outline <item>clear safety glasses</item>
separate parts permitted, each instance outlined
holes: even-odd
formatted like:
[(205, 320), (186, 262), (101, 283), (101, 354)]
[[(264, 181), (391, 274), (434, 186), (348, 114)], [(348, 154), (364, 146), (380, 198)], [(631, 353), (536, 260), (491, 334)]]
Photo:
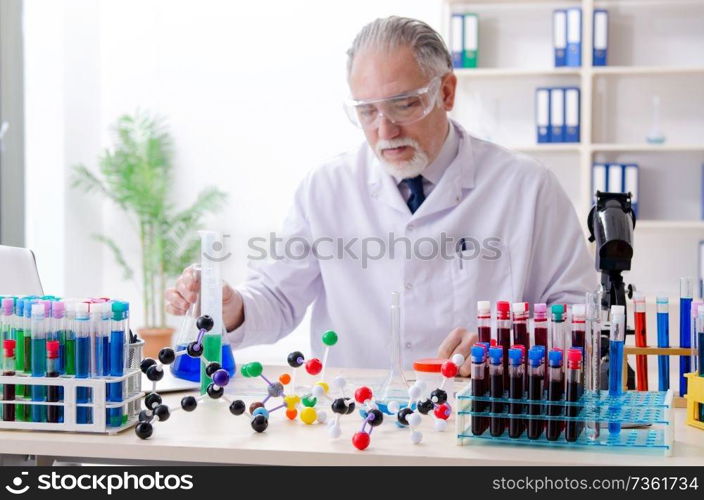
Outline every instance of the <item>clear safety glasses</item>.
[(352, 123), (361, 128), (378, 128), (382, 116), (397, 125), (406, 125), (416, 122), (428, 115), (435, 105), (442, 77), (438, 76), (431, 80), (427, 86), (402, 94), (386, 98), (362, 100), (348, 100), (345, 104), (345, 110)]

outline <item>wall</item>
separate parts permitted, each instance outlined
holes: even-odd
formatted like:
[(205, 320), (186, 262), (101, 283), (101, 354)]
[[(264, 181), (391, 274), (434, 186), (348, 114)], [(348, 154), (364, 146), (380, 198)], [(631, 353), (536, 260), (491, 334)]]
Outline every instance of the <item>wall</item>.
[[(35, 0), (25, 3), (27, 202), (27, 245), (35, 250), (46, 292), (70, 296), (85, 295), (123, 297), (133, 303), (132, 326), (141, 326), (142, 310), (137, 285), (124, 281), (108, 250), (91, 239), (93, 233), (107, 232), (118, 237), (130, 261), (139, 260), (138, 243), (121, 212), (98, 198), (69, 189), (70, 166), (82, 162), (95, 169), (98, 152), (110, 145), (109, 127), (120, 114), (146, 109), (167, 117), (175, 143), (175, 203), (190, 203), (201, 188), (214, 183), (231, 196), (227, 208), (207, 221), (208, 227), (230, 234), (232, 259), (224, 264), (223, 277), (234, 283), (244, 278), (247, 238), (276, 231), (285, 215), (295, 186), (309, 169), (364, 139), (345, 117), (340, 104), (347, 94), (345, 79), (345, 51), (359, 28), (371, 19), (395, 13), (424, 19), (440, 30), (441, 12), (439, 1), (415, 0), (358, 1), (341, 10), (341, 3), (318, 0), (302, 2), (275, 0), (267, 2), (132, 0)], [(276, 360), (293, 348), (308, 350), (307, 322), (275, 349), (256, 348), (242, 356)]]

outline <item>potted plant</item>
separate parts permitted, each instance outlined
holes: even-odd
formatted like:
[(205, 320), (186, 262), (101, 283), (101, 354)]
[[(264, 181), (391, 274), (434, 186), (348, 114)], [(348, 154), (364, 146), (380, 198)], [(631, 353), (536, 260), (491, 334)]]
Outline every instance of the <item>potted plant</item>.
[[(200, 242), (196, 232), (201, 226), (202, 217), (219, 209), (225, 202), (226, 194), (214, 187), (207, 187), (200, 192), (188, 208), (177, 208), (172, 200), (173, 173), (172, 158), (172, 140), (161, 119), (144, 112), (120, 116), (113, 127), (114, 148), (105, 150), (99, 158), (99, 171), (97, 175), (82, 164), (73, 166), (73, 186), (86, 192), (98, 192), (122, 209), (138, 234), (141, 248), (141, 275), (142, 303), (145, 325), (137, 330), (145, 342), (145, 356), (156, 357), (160, 348), (170, 345), (174, 329), (166, 324), (164, 293), (168, 281), (178, 276), (184, 268), (196, 260), (199, 254)], [(116, 241), (105, 234), (92, 236), (109, 247), (116, 262), (121, 268), (125, 279), (134, 280), (133, 265), (128, 262)]]

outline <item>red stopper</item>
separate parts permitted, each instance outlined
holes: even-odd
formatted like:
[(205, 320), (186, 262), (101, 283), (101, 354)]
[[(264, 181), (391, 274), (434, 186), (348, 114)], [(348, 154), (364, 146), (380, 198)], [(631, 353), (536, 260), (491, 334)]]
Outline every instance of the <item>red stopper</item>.
[(4, 355), (6, 358), (11, 358), (15, 356), (16, 341), (11, 339), (10, 339), (3, 341), (3, 345)]
[(510, 318), (510, 303), (507, 301), (498, 301), (496, 304), (497, 319), (502, 320), (506, 320)]
[(442, 375), (446, 378), (453, 378), (457, 375), (458, 371), (458, 366), (451, 361), (445, 361), (441, 367), (441, 371)]
[(373, 396), (372, 390), (366, 386), (362, 386), (355, 391), (355, 399), (358, 403), (362, 404), (369, 400), (371, 400)]
[(571, 348), (568, 351), (568, 368), (573, 369), (580, 369), (582, 360), (582, 353), (581, 349)]
[(47, 351), (47, 357), (50, 359), (58, 359), (59, 355), (59, 341), (47, 341), (46, 345)]
[(305, 367), (306, 371), (311, 375), (316, 375), (321, 372), (323, 367), (321, 362), (318, 358), (313, 358), (306, 362)]
[(497, 347), (498, 343), (497, 345), (497, 340), (495, 339), (490, 339), (490, 347)]

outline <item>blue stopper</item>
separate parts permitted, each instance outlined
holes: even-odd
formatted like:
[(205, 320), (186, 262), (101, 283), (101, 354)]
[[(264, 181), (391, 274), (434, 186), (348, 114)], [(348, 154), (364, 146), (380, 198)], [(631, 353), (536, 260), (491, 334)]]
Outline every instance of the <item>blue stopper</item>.
[(513, 366), (518, 366), (522, 364), (522, 353), (521, 349), (513, 348), (508, 350), (509, 358), (509, 364)]
[(483, 363), (485, 358), (485, 351), (484, 347), (476, 345), (475, 344), (472, 348), (471, 353), (471, 361), (475, 363)]
[(529, 365), (533, 367), (538, 367), (542, 364), (544, 357), (544, 349), (541, 349), (542, 346), (535, 346), (529, 350), (528, 355), (529, 361)]
[(562, 365), (563, 355), (562, 351), (558, 350), (551, 350), (548, 354), (548, 359), (550, 367), (561, 367)]
[(495, 365), (501, 365), (503, 357), (503, 348), (499, 347), (490, 347), (489, 352), (490, 364)]

